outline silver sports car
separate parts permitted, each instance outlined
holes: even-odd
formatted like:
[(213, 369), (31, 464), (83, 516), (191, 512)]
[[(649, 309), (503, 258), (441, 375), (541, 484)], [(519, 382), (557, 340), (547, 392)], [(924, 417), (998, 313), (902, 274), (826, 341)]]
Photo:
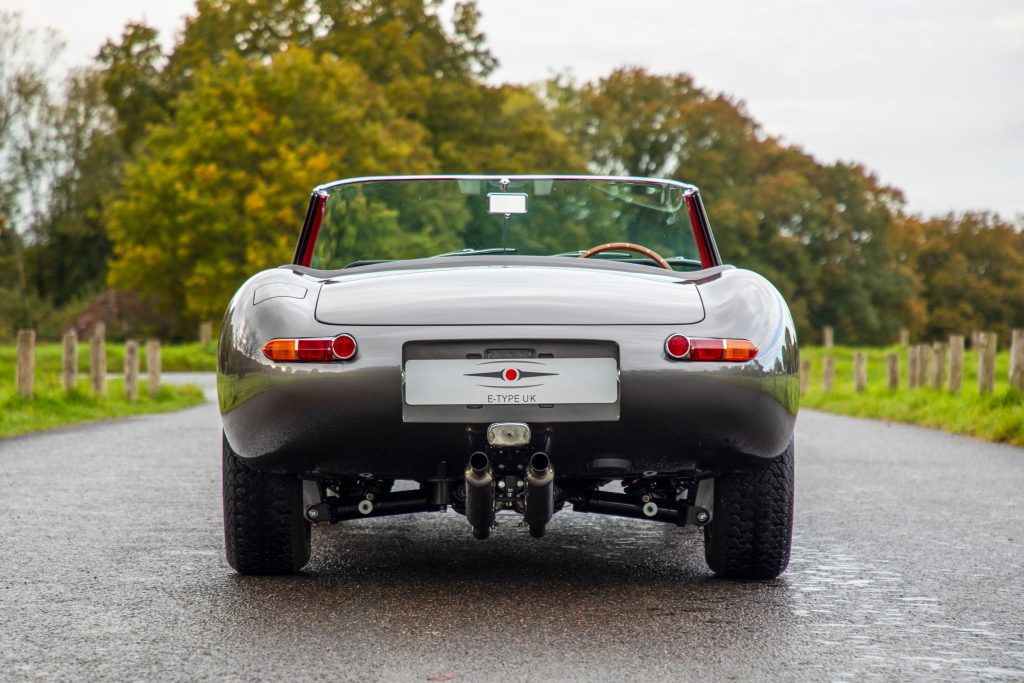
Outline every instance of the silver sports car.
[(226, 311), (218, 351), (218, 392), (223, 421), (224, 522), (228, 562), (242, 574), (299, 571), (310, 559), (311, 525), (397, 514), (452, 511), (464, 515), (475, 538), (485, 539), (508, 518), (539, 538), (566, 503), (576, 511), (703, 527), (707, 564), (720, 577), (775, 578), (788, 564), (792, 524), (794, 424), (798, 406), (798, 348), (792, 319), (783, 297), (765, 278), (722, 263), (697, 187), (673, 181), (622, 177), (556, 176), (358, 177), (322, 185), (313, 191), (292, 264), (257, 273), (238, 290)]

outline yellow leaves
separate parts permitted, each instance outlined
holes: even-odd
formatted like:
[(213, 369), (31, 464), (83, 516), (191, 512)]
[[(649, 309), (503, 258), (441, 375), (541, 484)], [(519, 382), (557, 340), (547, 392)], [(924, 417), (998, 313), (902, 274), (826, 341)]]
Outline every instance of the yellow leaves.
[(210, 163), (200, 164), (195, 167), (194, 174), (195, 178), (201, 183), (210, 184), (217, 182), (219, 174), (217, 163)]
[(310, 155), (306, 160), (305, 164), (307, 171), (315, 176), (325, 178), (330, 167), (330, 162), (326, 151), (320, 151)]
[(263, 210), (266, 206), (266, 202), (261, 194), (257, 192), (253, 192), (246, 196), (244, 202), (245, 208), (247, 213), (256, 214)]

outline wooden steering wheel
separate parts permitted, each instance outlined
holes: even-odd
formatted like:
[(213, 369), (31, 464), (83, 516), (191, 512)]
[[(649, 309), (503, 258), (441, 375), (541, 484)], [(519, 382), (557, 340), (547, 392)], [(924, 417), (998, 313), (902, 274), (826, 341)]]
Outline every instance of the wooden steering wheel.
[(654, 251), (643, 246), (631, 243), (623, 242), (612, 242), (594, 247), (580, 254), (578, 258), (588, 258), (604, 251), (620, 249), (637, 252), (642, 254), (654, 260), (657, 264), (666, 269), (672, 270), (670, 264), (661, 256)]

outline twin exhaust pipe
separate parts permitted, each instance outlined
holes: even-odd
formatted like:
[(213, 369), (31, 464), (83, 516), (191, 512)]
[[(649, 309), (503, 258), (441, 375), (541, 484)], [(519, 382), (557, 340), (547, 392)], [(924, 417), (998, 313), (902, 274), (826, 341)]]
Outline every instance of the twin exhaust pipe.
[[(495, 519), (495, 477), (486, 453), (478, 451), (471, 455), (465, 472), (466, 492), (465, 510), (467, 519), (473, 530), (474, 537), (481, 540), (488, 538)], [(526, 470), (524, 502), (524, 520), (532, 537), (539, 538), (543, 536), (554, 511), (554, 473), (546, 452), (536, 452), (530, 459)]]
[(465, 472), (466, 492), (465, 511), (467, 520), (472, 527), (474, 537), (480, 540), (487, 539), (495, 519), (494, 500), (494, 478), (489, 459), (485, 453), (478, 451), (471, 455)]

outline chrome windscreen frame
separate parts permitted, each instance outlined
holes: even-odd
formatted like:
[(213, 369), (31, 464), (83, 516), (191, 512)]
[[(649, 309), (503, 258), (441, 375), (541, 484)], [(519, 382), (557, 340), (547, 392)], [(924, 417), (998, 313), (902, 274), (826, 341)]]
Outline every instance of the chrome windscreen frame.
[(503, 180), (522, 181), (550, 180), (628, 182), (669, 185), (681, 189), (685, 200), (691, 208), (691, 227), (701, 253), (707, 255), (704, 267), (709, 268), (723, 264), (716, 245), (699, 189), (694, 185), (670, 179), (650, 178), (633, 176), (560, 174), (550, 175), (537, 174), (515, 175), (487, 174), (480, 175), (468, 174), (442, 174), (438, 175), (414, 175), (368, 176), (342, 179), (319, 185), (313, 190), (293, 259), (293, 265), (307, 266), (311, 248), (310, 240), (314, 226), (318, 226), (318, 216), (323, 203), (331, 190), (344, 186), (369, 182), (450, 180), (499, 181)]

